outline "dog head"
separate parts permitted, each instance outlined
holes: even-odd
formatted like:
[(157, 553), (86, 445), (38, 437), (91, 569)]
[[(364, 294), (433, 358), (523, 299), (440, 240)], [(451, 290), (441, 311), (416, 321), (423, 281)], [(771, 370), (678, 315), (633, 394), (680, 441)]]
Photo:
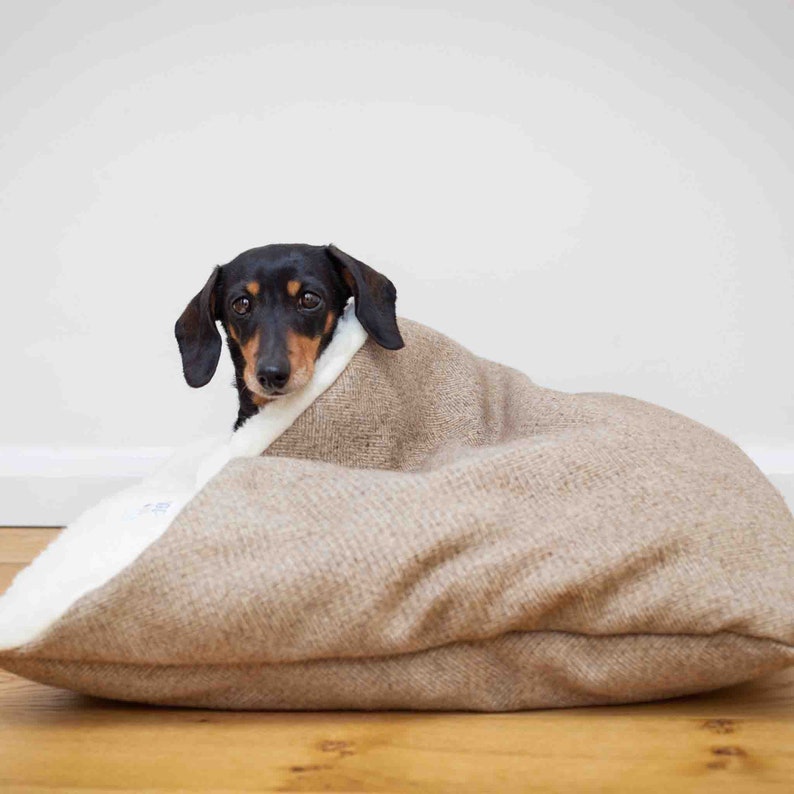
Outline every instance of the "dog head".
[(215, 267), (203, 288), (190, 302), (176, 323), (175, 332), (181, 355), (185, 379), (190, 386), (202, 387), (212, 379), (218, 365), (222, 344), (216, 321), (224, 328), (235, 368), (238, 389), (247, 391), (254, 404), (259, 405), (302, 388), (312, 377), (316, 360), (329, 342), (347, 300), (354, 296), (356, 315), (364, 328), (377, 343), (388, 349), (397, 350), (404, 346), (395, 318), (396, 289), (388, 278), (332, 245), (274, 244), (246, 251), (227, 264)]

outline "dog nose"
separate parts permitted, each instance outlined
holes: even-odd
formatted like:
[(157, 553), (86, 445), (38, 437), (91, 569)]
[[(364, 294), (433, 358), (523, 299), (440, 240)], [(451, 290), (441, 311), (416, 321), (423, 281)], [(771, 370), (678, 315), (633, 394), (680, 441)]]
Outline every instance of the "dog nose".
[(289, 369), (283, 366), (275, 365), (268, 365), (258, 370), (258, 380), (264, 389), (282, 389), (289, 379)]

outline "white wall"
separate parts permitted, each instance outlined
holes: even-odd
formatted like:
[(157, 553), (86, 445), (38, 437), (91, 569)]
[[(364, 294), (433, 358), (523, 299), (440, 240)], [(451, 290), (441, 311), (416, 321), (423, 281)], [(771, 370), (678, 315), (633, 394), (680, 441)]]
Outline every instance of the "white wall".
[(273, 241), (334, 242), (388, 274), (398, 286), (400, 313), (439, 328), (479, 353), (523, 369), (541, 384), (572, 391), (614, 390), (657, 402), (700, 420), (746, 445), (794, 452), (794, 223), (794, 9), (789, 2), (527, 2), (444, 0), (390, 3), (252, 2), (71, 2), (6, 4), (0, 14), (0, 108), (1, 112), (0, 187), (5, 383), (0, 433), (7, 463), (37, 447), (103, 447), (111, 458), (129, 448), (168, 447), (230, 427), (237, 406), (228, 363), (209, 387), (195, 392), (183, 384), (172, 324), (212, 268), (247, 248)]

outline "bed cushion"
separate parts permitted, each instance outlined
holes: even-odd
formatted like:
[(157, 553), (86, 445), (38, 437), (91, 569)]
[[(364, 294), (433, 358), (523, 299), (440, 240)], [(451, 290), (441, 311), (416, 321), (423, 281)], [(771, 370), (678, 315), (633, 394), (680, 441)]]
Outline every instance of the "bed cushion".
[(776, 489), (733, 442), (690, 419), (646, 402), (610, 394), (569, 394), (540, 387), (515, 370), (479, 358), (433, 330), (406, 320), (399, 322), (407, 348), (395, 353), (375, 346), (348, 313), (305, 394), (268, 406), (227, 441), (213, 440), (182, 451), (161, 473), (99, 506), (68, 528), (17, 580), (0, 602), (0, 666), (35, 680), (105, 697), (161, 704), (234, 709), (465, 709), (493, 711), (641, 701), (714, 689), (782, 668), (794, 662), (794, 520)]

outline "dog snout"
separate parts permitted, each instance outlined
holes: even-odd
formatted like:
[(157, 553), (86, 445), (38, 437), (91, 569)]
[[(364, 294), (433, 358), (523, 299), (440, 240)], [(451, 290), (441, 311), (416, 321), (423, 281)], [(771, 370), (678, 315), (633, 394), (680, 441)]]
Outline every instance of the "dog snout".
[(290, 374), (289, 365), (286, 363), (269, 363), (259, 368), (257, 375), (257, 379), (261, 386), (268, 391), (276, 391), (281, 389), (285, 386), (289, 379)]

